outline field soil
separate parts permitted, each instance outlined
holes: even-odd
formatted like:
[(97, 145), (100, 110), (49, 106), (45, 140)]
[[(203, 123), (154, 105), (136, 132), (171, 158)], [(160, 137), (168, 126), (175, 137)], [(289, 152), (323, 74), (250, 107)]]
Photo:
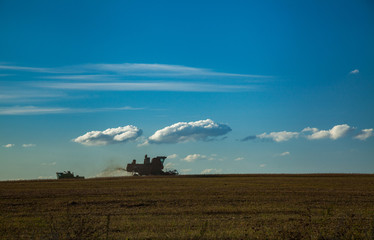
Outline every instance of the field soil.
[(25, 181), (8, 181), (0, 182), (0, 239), (374, 239), (374, 175), (332, 174), (315, 174), (313, 175), (227, 175), (132, 177), (81, 179)]

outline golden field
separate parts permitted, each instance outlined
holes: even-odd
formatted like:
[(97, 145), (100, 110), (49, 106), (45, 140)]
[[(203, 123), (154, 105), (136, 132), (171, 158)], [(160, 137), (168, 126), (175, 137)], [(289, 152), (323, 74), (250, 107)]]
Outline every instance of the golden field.
[(97, 178), (89, 179), (16, 181), (0, 181), (0, 239), (374, 239), (374, 175), (354, 174), (302, 174), (300, 175), (219, 175), (140, 177)]

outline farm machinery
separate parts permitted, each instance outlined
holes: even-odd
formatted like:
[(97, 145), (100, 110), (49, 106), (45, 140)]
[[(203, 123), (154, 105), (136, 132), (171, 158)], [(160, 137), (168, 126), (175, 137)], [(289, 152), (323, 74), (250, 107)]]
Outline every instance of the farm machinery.
[(165, 156), (158, 156), (154, 158), (151, 159), (146, 155), (145, 154), (144, 163), (136, 163), (136, 162), (135, 158), (131, 163), (127, 164), (126, 171), (132, 173), (132, 175), (136, 176), (151, 175), (177, 175), (179, 174), (177, 170), (173, 170), (163, 171), (164, 167), (164, 162), (167, 157)]

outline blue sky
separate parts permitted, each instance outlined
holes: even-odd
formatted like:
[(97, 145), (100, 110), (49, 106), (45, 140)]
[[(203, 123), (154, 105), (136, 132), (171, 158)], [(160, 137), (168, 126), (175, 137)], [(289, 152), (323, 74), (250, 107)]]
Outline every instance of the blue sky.
[(102, 176), (105, 168), (109, 174), (124, 174), (109, 171), (136, 159), (140, 162), (145, 154), (170, 156), (166, 161), (169, 168), (177, 169), (184, 174), (217, 173), (307, 173), (314, 172), (374, 173), (374, 4), (370, 1), (81, 1), (0, 1), (0, 180), (17, 179), (54, 178), (55, 171), (72, 170), (87, 177)]

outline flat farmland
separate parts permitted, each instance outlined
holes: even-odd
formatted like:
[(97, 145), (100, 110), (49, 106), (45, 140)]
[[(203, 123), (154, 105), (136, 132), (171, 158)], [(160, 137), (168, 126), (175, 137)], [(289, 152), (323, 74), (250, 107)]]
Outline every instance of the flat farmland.
[(58, 180), (20, 181), (0, 181), (0, 239), (374, 239), (374, 175), (336, 174), (311, 174), (309, 175), (226, 175), (134, 177)]

